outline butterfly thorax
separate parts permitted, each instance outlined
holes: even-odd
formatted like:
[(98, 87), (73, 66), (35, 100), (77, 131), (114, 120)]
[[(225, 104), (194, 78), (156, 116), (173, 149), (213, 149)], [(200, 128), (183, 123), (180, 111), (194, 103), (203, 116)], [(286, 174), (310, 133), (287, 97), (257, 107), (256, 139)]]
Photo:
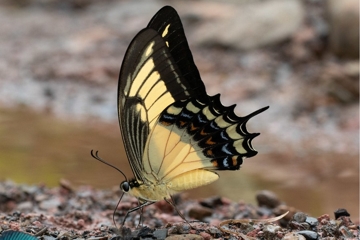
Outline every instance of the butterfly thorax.
[(168, 181), (157, 181), (155, 182), (146, 180), (145, 184), (136, 180), (132, 180), (128, 182), (121, 183), (121, 189), (125, 192), (143, 201), (154, 202), (162, 200), (165, 198), (169, 199), (171, 195), (190, 189), (209, 184), (212, 182), (217, 180), (219, 176), (214, 172), (202, 169), (197, 169), (181, 174), (174, 178)]
[(138, 181), (134, 179), (127, 182), (125, 182), (121, 183), (121, 189), (125, 192), (132, 196), (137, 198), (140, 200), (154, 202), (161, 200), (165, 198), (170, 198), (170, 195), (174, 193), (174, 191), (172, 191), (168, 188), (167, 184), (159, 182), (160, 183), (154, 184), (148, 181), (146, 184)]

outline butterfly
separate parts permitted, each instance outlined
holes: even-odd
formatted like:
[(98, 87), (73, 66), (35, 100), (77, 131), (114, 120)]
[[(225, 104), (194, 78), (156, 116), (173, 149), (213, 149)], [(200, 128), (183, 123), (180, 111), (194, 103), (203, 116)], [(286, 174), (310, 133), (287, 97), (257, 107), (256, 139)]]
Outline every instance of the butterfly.
[[(238, 170), (244, 159), (251, 157), (257, 154), (250, 141), (260, 133), (248, 133), (246, 124), (250, 118), (266, 110), (268, 106), (243, 117), (237, 116), (234, 112), (235, 105), (225, 107), (220, 101), (220, 95), (209, 96), (195, 64), (188, 44), (180, 18), (175, 9), (169, 6), (165, 6), (156, 13), (147, 26), (137, 34), (131, 42), (126, 52), (120, 71), (118, 87), (118, 115), (122, 137), (129, 163), (135, 178), (129, 181), (123, 173), (126, 180), (120, 184), (122, 191), (139, 199), (139, 206), (128, 211), (124, 219), (123, 224), (129, 213), (161, 200), (165, 200), (174, 206), (171, 196), (182, 191), (195, 188), (212, 183), (219, 178), (215, 170)], [(98, 156), (92, 153), (93, 157), (102, 161)]]
[(11, 230), (7, 230), (9, 231), (4, 231), (0, 237), (0, 240), (37, 240), (38, 238), (32, 235), (22, 232)]

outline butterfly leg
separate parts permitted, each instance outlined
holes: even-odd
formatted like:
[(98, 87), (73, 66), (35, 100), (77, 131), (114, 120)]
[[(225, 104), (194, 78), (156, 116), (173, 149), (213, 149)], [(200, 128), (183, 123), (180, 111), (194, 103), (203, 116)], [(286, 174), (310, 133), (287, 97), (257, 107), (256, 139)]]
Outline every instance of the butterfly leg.
[[(142, 221), (143, 215), (143, 209), (145, 208), (141, 207), (140, 210), (140, 216), (139, 221), (137, 227), (138, 229), (140, 226)], [(139, 201), (139, 206), (141, 204)]]
[(172, 206), (173, 206), (177, 213), (191, 228), (195, 229), (186, 219), (182, 213), (178, 210), (174, 202), (174, 200), (172, 196), (170, 196), (171, 198), (171, 200), (164, 198), (164, 200)]
[[(140, 209), (141, 209), (141, 214), (142, 216), (142, 211), (143, 207), (153, 204), (155, 202), (144, 201), (146, 202), (140, 203), (142, 204), (138, 206), (127, 211), (127, 212), (124, 218), (121, 226), (124, 226), (126, 218), (127, 218), (129, 214)], [(140, 222), (141, 220), (141, 215), (140, 217)]]

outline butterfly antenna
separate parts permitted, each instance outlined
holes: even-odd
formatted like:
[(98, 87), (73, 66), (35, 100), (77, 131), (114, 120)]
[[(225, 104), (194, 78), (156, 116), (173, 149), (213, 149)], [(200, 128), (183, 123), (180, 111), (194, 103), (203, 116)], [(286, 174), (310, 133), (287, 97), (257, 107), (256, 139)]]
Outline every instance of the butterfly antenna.
[[(115, 169), (122, 174), (127, 182), (128, 182), (128, 180), (124, 173), (121, 170), (107, 162), (98, 156), (98, 152), (97, 150), (94, 154), (94, 150), (91, 150), (91, 156), (97, 160)], [(114, 210), (112, 219), (115, 226), (117, 229), (116, 220), (115, 222), (115, 217), (116, 211), (124, 195), (124, 192), (123, 192)]]
[(95, 152), (95, 154), (94, 154), (94, 150), (91, 150), (91, 156), (97, 160), (115, 169), (122, 174), (127, 182), (128, 182), (128, 180), (124, 173), (121, 170), (107, 162), (98, 156), (98, 151)]

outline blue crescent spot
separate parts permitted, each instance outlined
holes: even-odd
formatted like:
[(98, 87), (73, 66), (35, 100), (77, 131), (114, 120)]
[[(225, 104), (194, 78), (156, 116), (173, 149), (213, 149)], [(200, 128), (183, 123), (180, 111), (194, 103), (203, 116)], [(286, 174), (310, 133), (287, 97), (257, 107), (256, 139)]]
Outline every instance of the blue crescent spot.
[(17, 231), (10, 230), (8, 231), (3, 232), (1, 236), (0, 235), (0, 240), (38, 240), (37, 237), (34, 236), (26, 233)]

